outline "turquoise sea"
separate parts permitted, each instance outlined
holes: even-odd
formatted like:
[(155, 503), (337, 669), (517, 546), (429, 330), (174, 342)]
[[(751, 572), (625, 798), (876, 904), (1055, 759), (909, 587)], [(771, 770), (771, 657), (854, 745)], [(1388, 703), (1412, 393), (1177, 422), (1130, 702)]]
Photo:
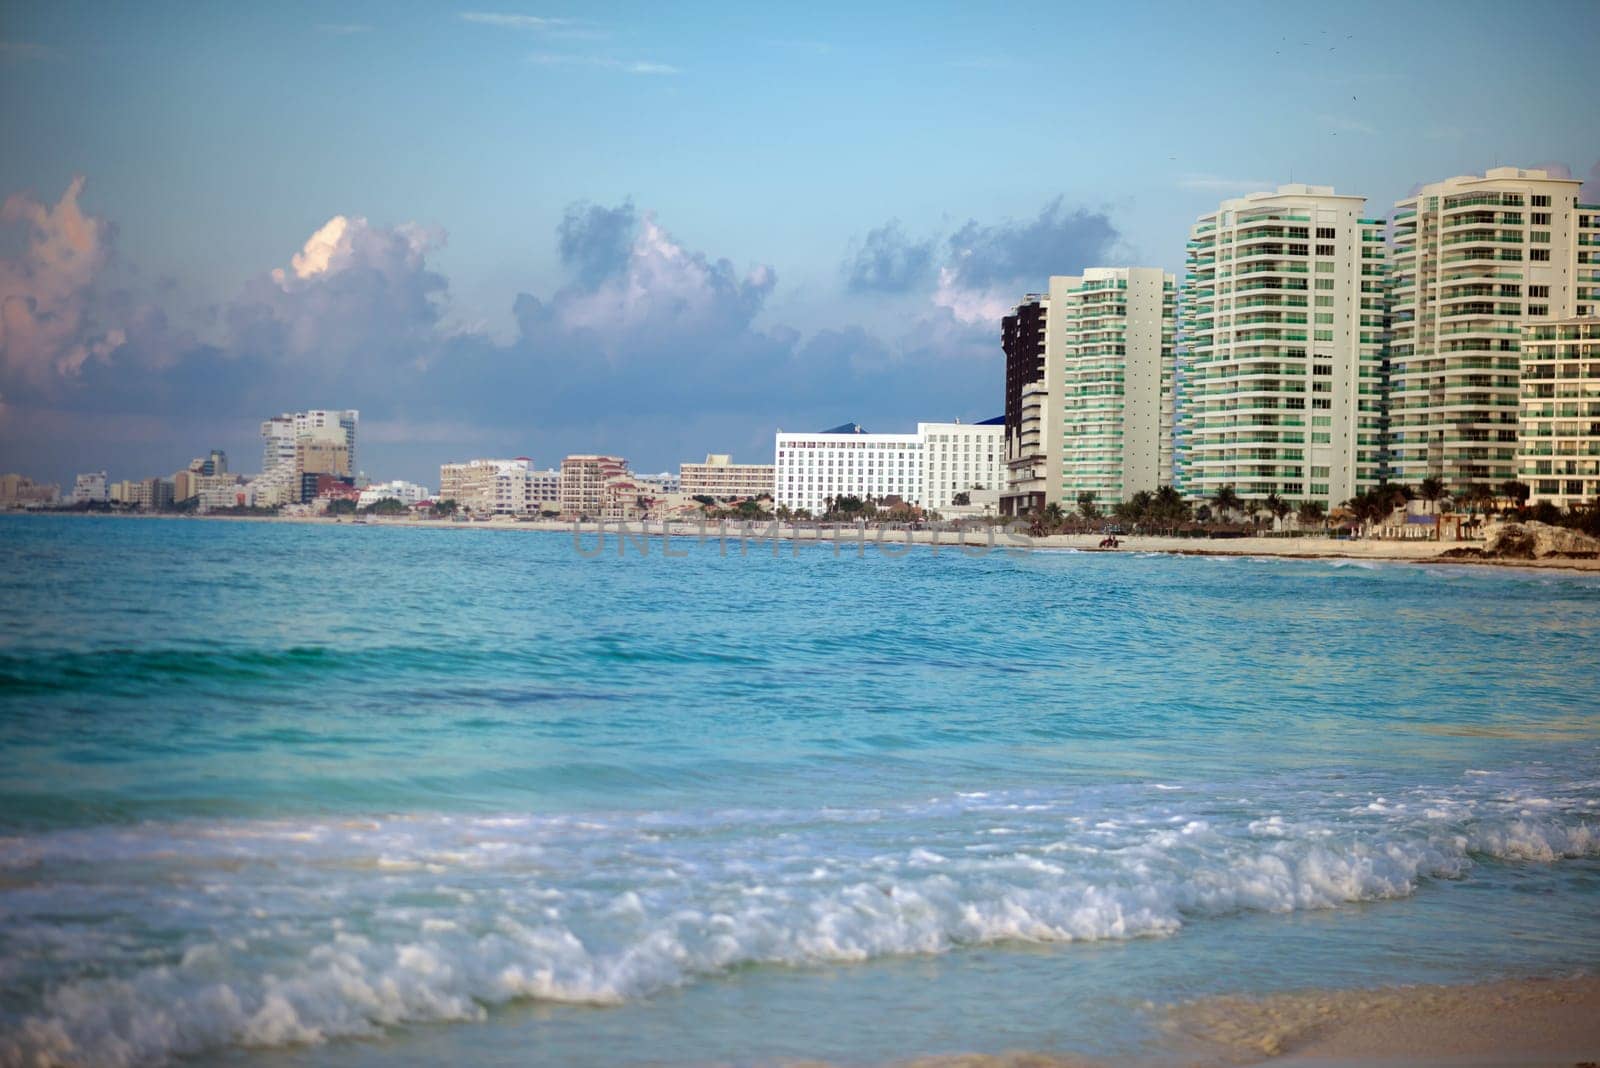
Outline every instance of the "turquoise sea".
[(0, 516), (0, 1064), (768, 1064), (801, 1057), (865, 1066), (924, 1053), (1032, 1049), (1124, 1057), (1161, 1049), (1160, 1006), (1210, 993), (1567, 974), (1600, 968), (1600, 576), (1509, 569), (1079, 553), (864, 552), (694, 544), (585, 558), (567, 535), (514, 530)]

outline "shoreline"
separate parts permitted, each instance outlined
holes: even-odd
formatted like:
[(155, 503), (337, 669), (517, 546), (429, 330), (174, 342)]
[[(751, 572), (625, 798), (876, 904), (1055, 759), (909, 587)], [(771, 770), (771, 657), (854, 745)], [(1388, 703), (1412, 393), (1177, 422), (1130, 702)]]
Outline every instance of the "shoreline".
[(1201, 998), (1166, 1009), (1162, 1025), (1168, 1034), (1214, 1064), (1326, 1065), (1583, 1064), (1600, 1059), (1600, 978), (1589, 976), (1498, 980), (1462, 985), (1425, 985), (1301, 991), (1253, 996), (1229, 995)]
[[(1098, 534), (1059, 534), (1027, 539), (1026, 545), (1010, 540), (1004, 528), (975, 528), (966, 532), (877, 528), (828, 528), (781, 525), (776, 541), (838, 543), (837, 553), (866, 544), (901, 553), (910, 545), (928, 545), (951, 550), (1100, 552), (1208, 557), (1241, 557), (1497, 567), (1563, 571), (1581, 574), (1600, 573), (1600, 559), (1561, 557), (1522, 559), (1444, 556), (1450, 549), (1479, 547), (1478, 543), (1423, 540), (1345, 540), (1321, 537), (1253, 537), (1201, 539), (1151, 535), (1119, 535), (1120, 546), (1116, 550), (1098, 548)], [(142, 520), (191, 520), (430, 529), (513, 530), (574, 535), (574, 524), (569, 521), (500, 519), (462, 523), (445, 520), (370, 518), (359, 524), (341, 517), (301, 516), (172, 515), (132, 513), (18, 513), (24, 515), (90, 516)], [(621, 531), (627, 532), (629, 552), (637, 552), (638, 538), (645, 538), (657, 552), (664, 533), (677, 540), (702, 538), (702, 527), (693, 523), (631, 520), (605, 522), (605, 553), (612, 553)], [(774, 539), (760, 522), (746, 529), (734, 521), (726, 521), (724, 538), (733, 546), (743, 537), (750, 552), (765, 552)], [(592, 544), (599, 526), (589, 522), (578, 529), (586, 547)], [(717, 525), (706, 523), (703, 536), (706, 541), (718, 540)]]
[[(926, 1055), (891, 1062), (886, 1068), (1107, 1068), (1111, 1064), (1163, 1068), (1242, 1068), (1261, 1064), (1278, 1068), (1464, 1068), (1468, 1066), (1590, 1066), (1600, 1063), (1600, 978), (1588, 975), (1553, 978), (1525, 978), (1456, 985), (1415, 985), (1303, 990), (1257, 995), (1214, 995), (1166, 1006), (1146, 1005), (1157, 1036), (1147, 1051), (1112, 1060), (1065, 1051), (1013, 1050), (1000, 1053), (957, 1053)], [(791, 1068), (826, 1068), (817, 1062), (792, 1062)]]

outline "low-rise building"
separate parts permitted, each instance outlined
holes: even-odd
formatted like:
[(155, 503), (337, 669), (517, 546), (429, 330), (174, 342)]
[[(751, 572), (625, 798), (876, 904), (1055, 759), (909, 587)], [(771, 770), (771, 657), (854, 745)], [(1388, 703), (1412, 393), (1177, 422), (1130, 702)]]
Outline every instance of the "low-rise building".
[(707, 496), (717, 500), (727, 500), (765, 496), (772, 497), (775, 493), (775, 466), (770, 464), (733, 464), (730, 454), (708, 454), (703, 464), (686, 463), (680, 465), (679, 492), (691, 497)]
[(365, 509), (382, 500), (389, 499), (397, 500), (408, 507), (430, 499), (432, 493), (426, 486), (402, 480), (395, 480), (381, 483), (373, 483), (358, 491), (357, 506)]
[(1600, 316), (1582, 316), (1526, 324), (1521, 332), (1518, 444), (1518, 478), (1530, 487), (1529, 503), (1547, 502), (1562, 507), (1585, 504), (1600, 497)]

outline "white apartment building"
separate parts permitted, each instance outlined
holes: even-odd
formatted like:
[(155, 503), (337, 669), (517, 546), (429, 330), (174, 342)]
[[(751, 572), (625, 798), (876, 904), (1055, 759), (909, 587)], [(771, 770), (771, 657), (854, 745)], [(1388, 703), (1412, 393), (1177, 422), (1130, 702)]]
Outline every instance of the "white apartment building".
[(918, 423), (917, 434), (919, 449), (915, 451), (922, 469), (922, 483), (915, 501), (923, 507), (938, 511), (956, 507), (954, 499), (958, 494), (967, 493), (970, 505), (975, 491), (999, 491), (1004, 484), (1006, 473), (1004, 423), (1003, 419), (980, 423)]
[(924, 470), (921, 461), (922, 440), (915, 434), (869, 434), (856, 427), (814, 433), (777, 433), (775, 438), (776, 506), (820, 515), (828, 510), (828, 499), (847, 495), (873, 501), (891, 495), (917, 505), (923, 500)]
[(702, 464), (686, 463), (680, 465), (680, 492), (688, 496), (707, 496), (721, 500), (736, 498), (754, 498), (762, 495), (773, 496), (775, 491), (774, 466), (767, 464), (733, 464), (730, 454), (708, 454)]
[(106, 471), (77, 474), (71, 499), (73, 503), (103, 503), (109, 501), (109, 494)]
[(1400, 481), (1414, 483), (1435, 476), (1454, 489), (1472, 483), (1494, 486), (1517, 475), (1521, 332), (1528, 321), (1590, 315), (1599, 310), (1600, 206), (1578, 205), (1579, 181), (1553, 177), (1544, 170), (1504, 167), (1434, 183), (1396, 204), (1393, 257), (1390, 422), (1392, 465)]
[(554, 509), (559, 498), (560, 475), (555, 471), (534, 469), (532, 460), (524, 456), (511, 459), (476, 459), (462, 463), (441, 465), (439, 500), (454, 500), (461, 509), (478, 514), (501, 514), (524, 515), (535, 514), (546, 508)]
[(1174, 351), (1176, 279), (1157, 268), (1089, 268), (1081, 275), (1052, 280), (1050, 314), (1061, 332), (1059, 368), (1046, 361), (1047, 384), (1059, 413), (1059, 492), (1054, 497), (1070, 510), (1082, 493), (1092, 493), (1100, 506), (1119, 504), (1141, 490), (1151, 492), (1173, 483), (1173, 449), (1175, 372)]
[(366, 508), (384, 499), (394, 499), (409, 507), (431, 499), (432, 495), (429, 489), (422, 485), (402, 480), (395, 480), (386, 482), (372, 484), (362, 489), (357, 499), (357, 508)]
[(1184, 493), (1201, 500), (1230, 485), (1244, 500), (1259, 500), (1274, 492), (1290, 502), (1316, 501), (1331, 509), (1379, 480), (1381, 461), (1385, 257), (1382, 220), (1365, 218), (1363, 196), (1337, 195), (1331, 187), (1295, 184), (1222, 202), (1217, 211), (1201, 216), (1190, 233), (1183, 330), (1187, 347), (1184, 408), (1185, 462)]
[(1529, 503), (1549, 502), (1559, 507), (1587, 504), (1600, 497), (1600, 314), (1526, 324), (1521, 335), (1520, 369), (1521, 389), (1518, 436), (1518, 479), (1530, 487)]

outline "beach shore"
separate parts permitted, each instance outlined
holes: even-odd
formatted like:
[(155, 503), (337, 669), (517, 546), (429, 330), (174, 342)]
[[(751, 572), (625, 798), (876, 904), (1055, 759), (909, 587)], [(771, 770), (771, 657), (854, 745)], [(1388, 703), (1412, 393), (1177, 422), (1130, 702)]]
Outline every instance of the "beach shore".
[[(836, 543), (840, 554), (873, 545), (894, 552), (908, 545), (937, 545), (954, 550), (1063, 550), (1298, 559), (1344, 559), (1361, 561), (1533, 568), (1600, 573), (1600, 559), (1553, 557), (1529, 560), (1444, 555), (1452, 549), (1480, 549), (1482, 542), (1258, 536), (1220, 539), (1122, 535), (1117, 550), (1099, 550), (1100, 535), (1059, 534), (1036, 538), (1008, 534), (1005, 529), (974, 526), (964, 532), (896, 529), (822, 528), (782, 524), (778, 541)], [(436, 520), (369, 518), (361, 525), (347, 517), (127, 516), (133, 518), (195, 519), (214, 521), (315, 524), (490, 531), (520, 530), (562, 534), (573, 539), (593, 556), (600, 524), (553, 520), (519, 521), (508, 517), (465, 523)], [(747, 552), (773, 552), (768, 524), (715, 523), (608, 521), (604, 526), (604, 552), (615, 554), (622, 533), (629, 537), (627, 552), (636, 555), (641, 541), (648, 542), (651, 553), (660, 553), (663, 531), (675, 539), (725, 540), (729, 552), (738, 552), (742, 537)]]
[(1255, 997), (1214, 997), (1187, 1003), (1171, 1010), (1164, 1024), (1174, 1036), (1193, 1045), (1200, 1063), (1302, 1065), (1574, 1065), (1600, 1062), (1600, 978), (1512, 980), (1461, 986), (1415, 986), (1378, 989), (1298, 992)]
[[(1217, 996), (1152, 1010), (1162, 1037), (1160, 1048), (1147, 1056), (1114, 1062), (1154, 1068), (1227, 1068), (1266, 1064), (1279, 1068), (1464, 1068), (1468, 1066), (1589, 1066), (1600, 1064), (1600, 979), (1586, 978), (1524, 979), (1455, 986), (1413, 986), (1371, 989), (1307, 991), (1260, 996)], [(921, 1057), (898, 1063), (897, 1068), (1105, 1068), (1110, 1062), (1068, 1053), (1014, 1051), (997, 1054), (956, 1054)]]

